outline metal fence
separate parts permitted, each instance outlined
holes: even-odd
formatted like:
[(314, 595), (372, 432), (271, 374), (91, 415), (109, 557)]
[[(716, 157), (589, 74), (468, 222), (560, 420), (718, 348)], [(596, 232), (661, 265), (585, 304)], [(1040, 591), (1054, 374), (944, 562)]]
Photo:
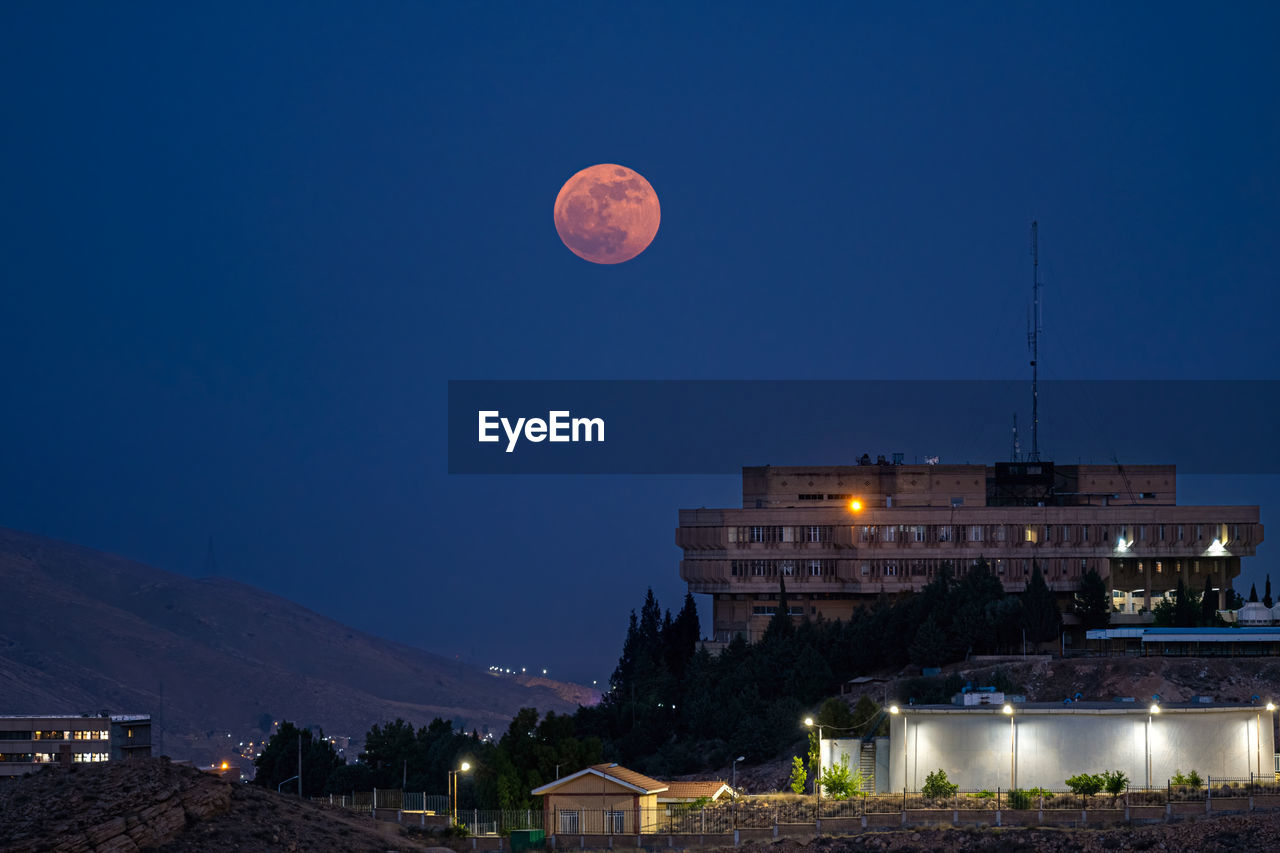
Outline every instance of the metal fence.
[[(1241, 778), (1208, 777), (1198, 786), (1171, 784), (1155, 789), (1130, 788), (1118, 795), (1103, 793), (1084, 795), (1065, 790), (966, 790), (930, 797), (919, 791), (859, 795), (839, 800), (785, 795), (750, 797), (703, 804), (670, 804), (652, 808), (608, 810), (554, 808), (546, 812), (540, 809), (515, 810), (459, 809), (456, 820), (473, 836), (505, 835), (514, 830), (545, 830), (548, 834), (593, 835), (679, 834), (720, 834), (742, 829), (766, 829), (791, 825), (813, 827), (822, 820), (929, 811), (990, 812), (993, 822), (997, 811), (1072, 812), (1167, 806), (1174, 803), (1199, 803), (1211, 806), (1214, 799), (1280, 795), (1280, 782), (1271, 774)], [(314, 799), (357, 811), (390, 810), (406, 814), (435, 815), (451, 819), (447, 796), (379, 789)]]

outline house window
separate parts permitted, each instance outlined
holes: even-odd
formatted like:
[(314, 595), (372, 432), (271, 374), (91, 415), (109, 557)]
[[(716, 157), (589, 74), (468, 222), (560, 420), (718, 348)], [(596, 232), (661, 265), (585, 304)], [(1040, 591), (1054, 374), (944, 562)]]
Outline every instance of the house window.
[(1044, 525), (1044, 542), (1048, 543), (1052, 542), (1052, 525)]
[(869, 567), (868, 563), (864, 562), (860, 566), (860, 572), (863, 577), (869, 575)]
[(1026, 525), (1024, 532), (1024, 541), (1028, 543), (1036, 543), (1038, 540), (1038, 534), (1034, 526), (1030, 525)]
[(822, 542), (821, 531), (821, 527), (817, 526), (807, 526), (807, 542), (814, 543)]
[(620, 834), (625, 832), (625, 812), (621, 811), (608, 811), (606, 814), (606, 822), (609, 832), (616, 834)]
[(982, 532), (982, 525), (973, 525), (969, 527), (969, 542), (979, 542), (983, 541)]
[(1006, 529), (1004, 525), (997, 525), (994, 530), (996, 541), (1006, 541)]
[(1176, 540), (1181, 542), (1184, 538), (1184, 525), (1178, 524), (1176, 527)]
[(559, 832), (566, 834), (578, 834), (580, 825), (579, 822), (579, 810), (564, 810), (559, 812), (559, 819), (560, 823)]
[(822, 572), (822, 560), (808, 560), (809, 576), (814, 577), (821, 576)]
[(882, 528), (883, 540), (885, 542), (891, 542), (895, 541), (896, 531), (897, 528), (893, 525), (887, 525)]
[(898, 567), (896, 563), (890, 562), (885, 565), (884, 574), (887, 576), (898, 576)]
[(859, 536), (859, 542), (866, 542), (871, 541), (874, 537), (875, 528), (872, 526), (865, 525), (860, 527)]

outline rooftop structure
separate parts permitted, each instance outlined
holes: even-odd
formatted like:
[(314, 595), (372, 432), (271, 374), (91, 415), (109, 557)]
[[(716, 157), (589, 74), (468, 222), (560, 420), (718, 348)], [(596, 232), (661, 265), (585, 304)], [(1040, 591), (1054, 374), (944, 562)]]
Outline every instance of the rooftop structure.
[(1048, 461), (963, 465), (910, 465), (863, 456), (858, 465), (813, 467), (743, 467), (741, 508), (680, 510), (675, 542), (684, 551), (679, 570), (691, 593), (713, 596), (713, 641), (718, 647), (739, 634), (752, 642), (760, 637), (777, 608), (780, 581), (786, 583), (790, 615), (844, 619), (879, 594), (922, 589), (947, 565), (956, 576), (984, 559), (1010, 592), (1022, 592), (1035, 563), (1065, 605), (1088, 569), (1095, 569), (1108, 584), (1119, 621), (1137, 622), (1182, 579), (1191, 590), (1203, 590), (1207, 578), (1223, 609), (1244, 557), (1253, 556), (1264, 537), (1257, 506), (1177, 506), (1175, 465), (1057, 465)]

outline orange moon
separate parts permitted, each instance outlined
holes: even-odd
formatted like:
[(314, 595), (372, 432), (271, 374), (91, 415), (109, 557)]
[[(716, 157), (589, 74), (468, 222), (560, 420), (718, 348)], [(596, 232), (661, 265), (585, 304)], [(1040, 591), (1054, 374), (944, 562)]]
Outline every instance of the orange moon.
[(577, 172), (563, 185), (556, 198), (554, 208), (555, 227), (562, 241), (569, 250), (585, 260), (599, 264), (618, 264), (634, 258), (649, 246), (657, 232), (660, 220), (660, 207), (656, 192), (644, 177), (634, 171), (615, 164), (598, 164)]

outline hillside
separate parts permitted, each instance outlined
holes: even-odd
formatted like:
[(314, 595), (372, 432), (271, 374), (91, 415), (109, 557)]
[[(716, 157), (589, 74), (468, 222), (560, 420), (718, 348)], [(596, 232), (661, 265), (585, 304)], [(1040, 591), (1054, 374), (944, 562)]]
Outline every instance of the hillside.
[(0, 847), (11, 853), (36, 853), (40, 851), (128, 851), (132, 850), (201, 851), (226, 850), (257, 851), (280, 850), (309, 851), (337, 850), (378, 852), (428, 849), (428, 842), (409, 839), (396, 824), (375, 822), (371, 817), (338, 808), (315, 804), (248, 785), (233, 784), (189, 767), (175, 766), (160, 758), (89, 766), (74, 766), (68, 771), (49, 770), (0, 786)]
[(0, 623), (0, 714), (111, 712), (153, 713), (160, 722), (165, 753), (201, 763), (228, 758), (230, 746), (261, 738), (264, 719), (285, 719), (323, 726), (327, 734), (360, 738), (373, 723), (400, 718), (422, 725), (437, 717), (461, 720), (467, 729), (500, 731), (521, 706), (565, 712), (594, 697), (578, 686), (502, 678), (430, 653), (362, 633), (277, 596), (224, 578), (193, 579), (71, 544), (0, 528), (0, 575), (5, 586), (6, 617)]

